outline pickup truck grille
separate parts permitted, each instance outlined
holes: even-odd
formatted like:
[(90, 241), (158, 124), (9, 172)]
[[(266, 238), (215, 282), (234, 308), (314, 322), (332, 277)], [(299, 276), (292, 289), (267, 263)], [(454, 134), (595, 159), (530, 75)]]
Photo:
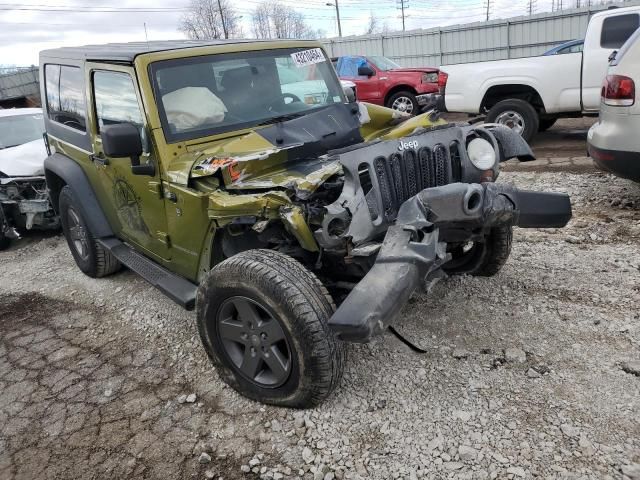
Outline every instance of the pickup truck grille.
[[(442, 144), (438, 144), (431, 148), (425, 146), (418, 149), (407, 149), (402, 152), (394, 153), (387, 157), (380, 156), (375, 158), (373, 162), (374, 173), (378, 183), (384, 215), (389, 220), (394, 219), (401, 204), (425, 188), (440, 186), (457, 181), (454, 177), (457, 169), (459, 173), (459, 159), (457, 146), (454, 142), (450, 148)], [(373, 202), (368, 202), (373, 217), (379, 215)]]

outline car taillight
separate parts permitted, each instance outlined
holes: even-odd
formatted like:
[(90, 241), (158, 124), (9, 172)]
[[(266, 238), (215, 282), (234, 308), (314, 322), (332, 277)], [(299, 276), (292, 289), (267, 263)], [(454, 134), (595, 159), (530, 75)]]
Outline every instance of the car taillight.
[(438, 78), (438, 82), (439, 92), (440, 94), (444, 94), (448, 78), (448, 74), (442, 71), (439, 71)]
[(635, 85), (633, 79), (620, 75), (607, 75), (603, 83), (601, 94), (604, 104), (612, 106), (630, 106), (634, 104), (635, 100)]

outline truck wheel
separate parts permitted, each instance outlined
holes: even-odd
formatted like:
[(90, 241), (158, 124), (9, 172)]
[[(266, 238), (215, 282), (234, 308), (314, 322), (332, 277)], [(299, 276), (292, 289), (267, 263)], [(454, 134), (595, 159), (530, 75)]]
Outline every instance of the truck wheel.
[(96, 278), (104, 277), (117, 271), (121, 268), (120, 262), (107, 250), (96, 241), (88, 227), (75, 198), (72, 189), (68, 186), (64, 186), (61, 191), (59, 197), (59, 210), (63, 232), (75, 261), (82, 272), (91, 277)]
[(341, 380), (345, 358), (345, 345), (334, 336), (327, 323), (335, 308), (332, 299), (317, 277), (289, 256), (270, 250), (255, 249), (239, 253), (225, 260), (211, 269), (199, 287), (197, 299), (197, 324), (205, 350), (225, 382), (243, 395), (257, 401), (286, 407), (307, 408), (317, 405), (329, 396)]
[(453, 275), (459, 275), (466, 274), (476, 276), (494, 276), (499, 272), (506, 262), (511, 252), (512, 240), (513, 231), (511, 226), (503, 226), (493, 228), (483, 242), (473, 242), (467, 245), (456, 245), (450, 252), (453, 258), (443, 266), (443, 270), (447, 273)]
[(530, 103), (519, 99), (506, 99), (495, 104), (489, 111), (487, 115), (487, 123), (496, 123), (504, 125), (519, 133), (528, 143), (538, 131), (539, 125), (539, 115)]
[(538, 131), (541, 132), (547, 131), (550, 128), (556, 123), (557, 119), (558, 118), (541, 118), (539, 122), (539, 126)]
[(419, 114), (419, 106), (416, 98), (414, 94), (408, 91), (400, 91), (392, 95), (388, 100), (386, 106), (393, 109), (413, 115)]

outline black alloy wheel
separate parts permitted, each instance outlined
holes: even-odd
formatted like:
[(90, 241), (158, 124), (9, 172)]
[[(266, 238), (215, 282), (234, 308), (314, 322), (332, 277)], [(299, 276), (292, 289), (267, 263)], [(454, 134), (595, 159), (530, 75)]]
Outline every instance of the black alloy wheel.
[(251, 299), (243, 296), (236, 296), (226, 299), (218, 311), (217, 318), (216, 332), (227, 356), (237, 371), (248, 380), (260, 387), (276, 387), (285, 383), (291, 373), (292, 361), (292, 355), (286, 333), (278, 321), (267, 309)]

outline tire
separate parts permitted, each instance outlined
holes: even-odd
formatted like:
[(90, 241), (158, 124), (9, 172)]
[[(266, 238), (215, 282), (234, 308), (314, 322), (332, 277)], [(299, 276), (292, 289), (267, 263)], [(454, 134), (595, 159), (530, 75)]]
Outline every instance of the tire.
[(513, 232), (511, 226), (493, 227), (484, 242), (474, 242), (468, 250), (464, 250), (462, 245), (456, 246), (451, 252), (453, 258), (443, 266), (443, 270), (447, 273), (453, 275), (459, 275), (466, 274), (476, 276), (494, 276), (500, 271), (506, 262), (511, 252)]
[[(419, 106), (416, 98), (414, 94), (408, 91), (402, 91), (394, 93), (387, 101), (386, 106), (390, 108), (408, 113), (412, 115), (416, 115), (421, 112), (419, 112)], [(399, 107), (401, 105), (405, 105), (404, 109)], [(396, 104), (396, 107), (393, 105)]]
[(530, 103), (519, 99), (506, 99), (495, 104), (489, 111), (487, 115), (487, 123), (499, 123), (507, 126), (519, 132), (528, 143), (538, 131), (539, 127), (539, 115)]
[[(296, 408), (308, 408), (321, 404), (341, 382), (345, 357), (345, 345), (336, 338), (327, 323), (336, 308), (329, 294), (316, 276), (291, 257), (275, 251), (258, 249), (240, 252), (212, 268), (199, 287), (197, 299), (197, 323), (203, 345), (223, 381), (244, 396), (263, 403)], [(274, 370), (267, 357), (272, 351), (271, 360), (283, 359)], [(250, 311), (244, 317), (239, 311)]]
[(59, 196), (59, 209), (62, 229), (70, 250), (76, 263), (82, 272), (91, 277), (96, 278), (104, 277), (120, 270), (121, 264), (110, 252), (100, 245), (92, 234), (79, 208), (72, 189), (68, 186), (63, 186)]
[(541, 132), (547, 131), (550, 128), (556, 123), (557, 119), (558, 118), (541, 118), (539, 121), (539, 126), (538, 131)]

